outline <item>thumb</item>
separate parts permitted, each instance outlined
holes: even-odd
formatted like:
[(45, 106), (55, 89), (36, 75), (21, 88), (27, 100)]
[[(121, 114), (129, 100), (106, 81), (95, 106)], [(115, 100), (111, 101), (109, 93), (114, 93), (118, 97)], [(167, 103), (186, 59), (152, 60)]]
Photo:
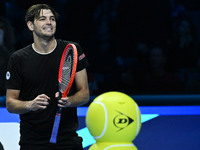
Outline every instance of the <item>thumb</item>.
[(56, 98), (60, 97), (59, 96), (59, 92), (56, 92), (55, 95)]

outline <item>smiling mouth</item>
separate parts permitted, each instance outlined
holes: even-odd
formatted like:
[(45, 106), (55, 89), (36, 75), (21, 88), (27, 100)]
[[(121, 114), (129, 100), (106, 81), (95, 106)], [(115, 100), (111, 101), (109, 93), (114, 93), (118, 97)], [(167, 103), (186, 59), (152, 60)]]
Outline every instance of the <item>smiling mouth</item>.
[(53, 31), (53, 29), (51, 28), (44, 28), (45, 31)]

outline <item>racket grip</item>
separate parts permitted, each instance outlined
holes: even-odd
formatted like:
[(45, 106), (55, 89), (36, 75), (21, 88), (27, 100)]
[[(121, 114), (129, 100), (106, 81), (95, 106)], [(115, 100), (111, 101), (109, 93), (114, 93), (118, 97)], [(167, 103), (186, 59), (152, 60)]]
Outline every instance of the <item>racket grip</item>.
[(60, 113), (56, 113), (56, 114), (55, 118), (52, 132), (50, 140), (50, 143), (56, 143), (57, 139), (57, 136), (60, 122), (61, 114)]

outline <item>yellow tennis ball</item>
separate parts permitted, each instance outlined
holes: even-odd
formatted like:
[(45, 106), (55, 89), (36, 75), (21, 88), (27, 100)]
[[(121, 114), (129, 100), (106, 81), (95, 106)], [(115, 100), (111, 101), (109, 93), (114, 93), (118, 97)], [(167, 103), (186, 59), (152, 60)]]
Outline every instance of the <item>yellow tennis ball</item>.
[(140, 111), (137, 104), (136, 103), (131, 97), (123, 93), (119, 92), (108, 92), (102, 94), (95, 98), (93, 102), (90, 104), (86, 117), (86, 125), (88, 128), (91, 134), (97, 142), (132, 142), (138, 134), (140, 130), (141, 126), (141, 116)]
[(130, 143), (113, 143), (109, 142), (111, 143), (103, 142), (98, 142), (96, 143), (95, 143), (91, 146), (90, 146), (89, 150), (138, 150), (136, 146), (134, 144)]

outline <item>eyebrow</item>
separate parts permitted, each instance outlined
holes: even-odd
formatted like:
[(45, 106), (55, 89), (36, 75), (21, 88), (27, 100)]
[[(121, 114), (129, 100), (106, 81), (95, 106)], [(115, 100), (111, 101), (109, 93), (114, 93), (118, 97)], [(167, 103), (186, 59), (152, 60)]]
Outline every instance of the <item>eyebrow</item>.
[[(37, 18), (42, 18), (43, 17), (47, 18), (48, 16), (40, 16)], [(49, 16), (51, 18), (55, 18), (55, 16)]]
[[(44, 18), (48, 18), (47, 16), (42, 16), (44, 15), (40, 16), (39, 15), (38, 19)], [(50, 18), (54, 18), (55, 20), (55, 16), (49, 16), (49, 18)]]

